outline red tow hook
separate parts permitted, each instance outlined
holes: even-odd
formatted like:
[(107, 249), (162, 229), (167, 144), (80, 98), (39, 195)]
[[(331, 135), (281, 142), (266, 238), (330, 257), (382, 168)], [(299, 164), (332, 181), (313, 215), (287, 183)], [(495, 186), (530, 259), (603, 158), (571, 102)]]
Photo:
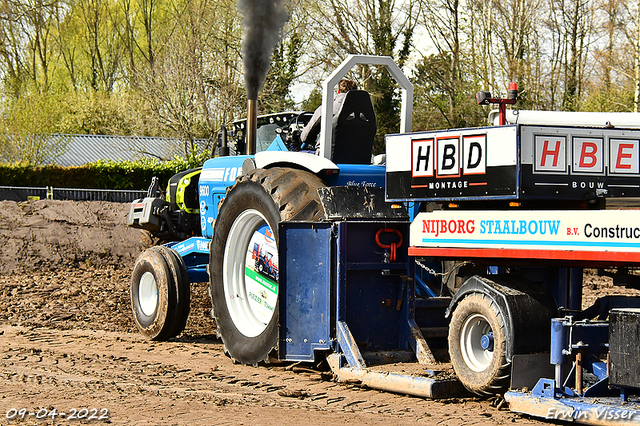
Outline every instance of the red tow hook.
[[(402, 245), (403, 239), (402, 235), (400, 231), (396, 229), (387, 228), (383, 228), (378, 230), (375, 237), (375, 240), (378, 246), (383, 249), (390, 249), (390, 256), (389, 260), (393, 263), (396, 259), (396, 249)], [(388, 244), (382, 244), (380, 240), (380, 236), (382, 232), (389, 233), (395, 233), (399, 238), (399, 242), (395, 243)]]

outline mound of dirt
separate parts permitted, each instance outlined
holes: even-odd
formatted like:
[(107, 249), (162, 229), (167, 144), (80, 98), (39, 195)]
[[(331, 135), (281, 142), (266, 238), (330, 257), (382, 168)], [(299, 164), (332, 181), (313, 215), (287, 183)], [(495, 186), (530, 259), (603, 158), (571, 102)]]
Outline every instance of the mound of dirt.
[(4, 248), (0, 253), (0, 275), (26, 273), (45, 270), (62, 269), (80, 265), (102, 267), (108, 266), (130, 267), (145, 247), (145, 234), (141, 231), (125, 226), (130, 204), (106, 202), (75, 202), (51, 200), (39, 200), (26, 202), (0, 201), (0, 245)]
[[(36, 327), (45, 326), (60, 329), (87, 329), (122, 332), (136, 332), (131, 313), (129, 290), (131, 273), (137, 256), (152, 243), (143, 231), (127, 227), (126, 220), (130, 205), (125, 203), (40, 200), (16, 203), (11, 201), (0, 202), (0, 243), (4, 248), (0, 253), (0, 302), (5, 308), (0, 314), (0, 322), (16, 326)], [(192, 300), (190, 317), (185, 331), (185, 335), (207, 335), (216, 330), (210, 317), (211, 303), (206, 293), (206, 283), (191, 283)]]

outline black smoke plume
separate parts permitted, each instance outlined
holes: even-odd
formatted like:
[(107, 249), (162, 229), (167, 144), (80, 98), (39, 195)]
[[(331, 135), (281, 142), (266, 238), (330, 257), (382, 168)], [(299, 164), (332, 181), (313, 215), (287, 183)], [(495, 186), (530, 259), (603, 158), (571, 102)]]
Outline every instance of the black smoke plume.
[(245, 74), (245, 81), (248, 99), (257, 99), (260, 90), (264, 82), (269, 68), (271, 55), (280, 35), (280, 31), (289, 18), (282, 0), (238, 0), (238, 6), (244, 17), (244, 26), (245, 30), (242, 49)]

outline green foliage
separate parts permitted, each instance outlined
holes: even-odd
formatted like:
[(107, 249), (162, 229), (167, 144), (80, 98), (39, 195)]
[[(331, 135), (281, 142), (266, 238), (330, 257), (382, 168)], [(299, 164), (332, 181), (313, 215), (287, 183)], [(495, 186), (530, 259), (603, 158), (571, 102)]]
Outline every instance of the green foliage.
[(583, 111), (597, 111), (628, 112), (633, 112), (634, 108), (634, 87), (621, 87), (611, 86), (608, 90), (605, 88), (596, 88), (589, 91), (587, 96), (581, 103), (579, 109)]
[[(212, 138), (219, 127), (244, 114), (246, 104), (240, 48), (242, 27), (235, 0), (56, 0), (10, 1), (2, 2), (0, 64), (0, 162), (31, 167), (45, 164), (65, 149), (63, 138), (51, 145), (46, 135), (58, 133), (138, 135), (174, 137), (184, 141), (184, 155), (188, 163), (200, 163), (206, 155), (194, 151), (193, 138)], [(424, 54), (419, 47), (438, 52), (413, 64), (415, 89), (414, 129), (430, 129), (483, 125), (487, 111), (476, 106), (473, 97), (478, 90), (491, 90), (496, 95), (512, 79), (521, 85), (519, 108), (624, 111), (632, 110), (639, 31), (634, 9), (614, 0), (599, 3), (544, 1), (479, 2), (403, 0), (323, 1), (289, 2), (291, 18), (272, 57), (272, 64), (260, 98), (260, 113), (277, 112), (294, 107), (290, 91), (302, 71), (307, 81), (324, 79), (348, 53), (392, 56), (402, 68)], [(378, 119), (377, 153), (381, 151), (384, 134), (398, 130), (398, 94), (394, 82), (384, 73), (364, 66), (351, 74), (371, 94)], [(321, 102), (319, 90), (313, 92), (301, 107), (312, 112)]]
[(318, 88), (314, 88), (307, 98), (303, 101), (301, 106), (304, 111), (315, 111), (322, 103), (322, 91)]
[(275, 113), (292, 109), (294, 105), (290, 95), (290, 89), (295, 79), (302, 50), (302, 40), (299, 32), (293, 32), (288, 39), (279, 42), (272, 55), (270, 68), (268, 72), (259, 98), (259, 107), (262, 114)]
[(63, 101), (64, 95), (56, 93), (47, 96), (35, 93), (15, 99), (6, 99), (2, 108), (4, 112), (0, 117), (0, 162), (11, 164), (22, 164), (28, 166), (38, 166), (54, 159), (63, 153), (68, 141), (64, 138), (50, 138), (49, 134), (58, 132), (60, 120), (68, 110), (68, 105)]
[(154, 120), (152, 112), (140, 94), (134, 91), (124, 93), (107, 93), (103, 92), (83, 93), (72, 92), (65, 95), (67, 101), (69, 105), (59, 119), (56, 132), (70, 134), (123, 135), (167, 136), (158, 130), (158, 124)]
[(169, 177), (176, 173), (181, 168), (173, 162), (160, 162), (152, 160), (143, 160), (138, 162), (128, 161), (121, 162), (107, 161), (99, 161), (86, 166), (93, 178), (93, 187), (98, 188), (127, 189), (140, 189), (145, 187), (145, 182), (148, 184), (153, 176), (158, 176), (161, 181), (167, 181)]
[(376, 114), (377, 126), (377, 132), (374, 144), (374, 154), (379, 154), (384, 152), (385, 148), (385, 134), (398, 133), (400, 122), (400, 100), (398, 95), (397, 84), (393, 78), (384, 70), (380, 70), (383, 72), (376, 72), (369, 81), (366, 89), (370, 93)]
[[(15, 116), (15, 111), (24, 111), (26, 117), (52, 118), (53, 128), (41, 133), (111, 134), (177, 137), (186, 140), (211, 136), (224, 123), (234, 117), (242, 89), (242, 74), (239, 64), (240, 20), (233, 0), (209, 1), (126, 0), (120, 3), (109, 0), (38, 1), (31, 2), (4, 2), (3, 39), (0, 57), (0, 98), (3, 103), (0, 115), (22, 125), (9, 128), (3, 123), (0, 133), (21, 134), (39, 134), (28, 120), (22, 120)], [(42, 164), (41, 159), (33, 160), (25, 153), (5, 149), (5, 161), (27, 161), (33, 165)], [(32, 108), (38, 95), (50, 100), (44, 109)], [(17, 108), (7, 108), (18, 101), (24, 104)], [(185, 155), (189, 154), (189, 144), (185, 144)], [(25, 142), (15, 144), (26, 147)]]
[[(132, 92), (123, 95), (96, 92), (87, 95), (74, 92), (52, 92), (45, 95), (38, 93), (27, 93), (16, 99), (6, 98), (2, 107), (3, 113), (0, 117), (0, 162), (10, 164), (23, 164), (29, 166), (38, 166), (52, 162), (65, 151), (69, 141), (66, 137), (52, 137), (51, 134), (102, 134), (163, 136), (154, 127), (153, 120), (141, 97)], [(195, 158), (201, 157), (194, 151)]]
[(91, 187), (92, 175), (87, 167), (78, 167), (66, 168), (58, 166), (49, 166), (33, 167), (22, 164), (16, 165), (0, 165), (0, 181), (3, 185), (14, 186), (25, 186), (42, 187), (47, 186), (77, 188), (87, 188)]
[(26, 186), (39, 187), (50, 186), (64, 188), (124, 189), (134, 189), (143, 190), (147, 188), (153, 176), (157, 176), (163, 188), (172, 176), (181, 171), (200, 166), (200, 158), (194, 158), (189, 159), (175, 158), (174, 160), (161, 162), (156, 160), (146, 159), (138, 161), (125, 161), (121, 162), (107, 161), (100, 161), (79, 167), (62, 167), (53, 165), (37, 167), (32, 167), (24, 164), (12, 165), (0, 165), (0, 181), (3, 185), (14, 186)]

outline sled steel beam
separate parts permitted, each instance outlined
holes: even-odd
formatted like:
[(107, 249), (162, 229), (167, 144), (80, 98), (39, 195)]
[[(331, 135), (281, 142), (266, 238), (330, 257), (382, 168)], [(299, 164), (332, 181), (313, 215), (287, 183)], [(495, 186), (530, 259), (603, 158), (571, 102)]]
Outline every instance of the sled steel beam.
[(448, 398), (467, 395), (468, 393), (463, 387), (457, 379), (437, 379), (421, 376), (416, 376), (386, 372), (377, 372), (367, 368), (340, 367), (340, 355), (336, 354), (328, 355), (328, 362), (332, 370), (337, 377), (338, 381), (349, 382), (359, 381), (361, 385), (373, 389), (426, 398), (439, 399)]

